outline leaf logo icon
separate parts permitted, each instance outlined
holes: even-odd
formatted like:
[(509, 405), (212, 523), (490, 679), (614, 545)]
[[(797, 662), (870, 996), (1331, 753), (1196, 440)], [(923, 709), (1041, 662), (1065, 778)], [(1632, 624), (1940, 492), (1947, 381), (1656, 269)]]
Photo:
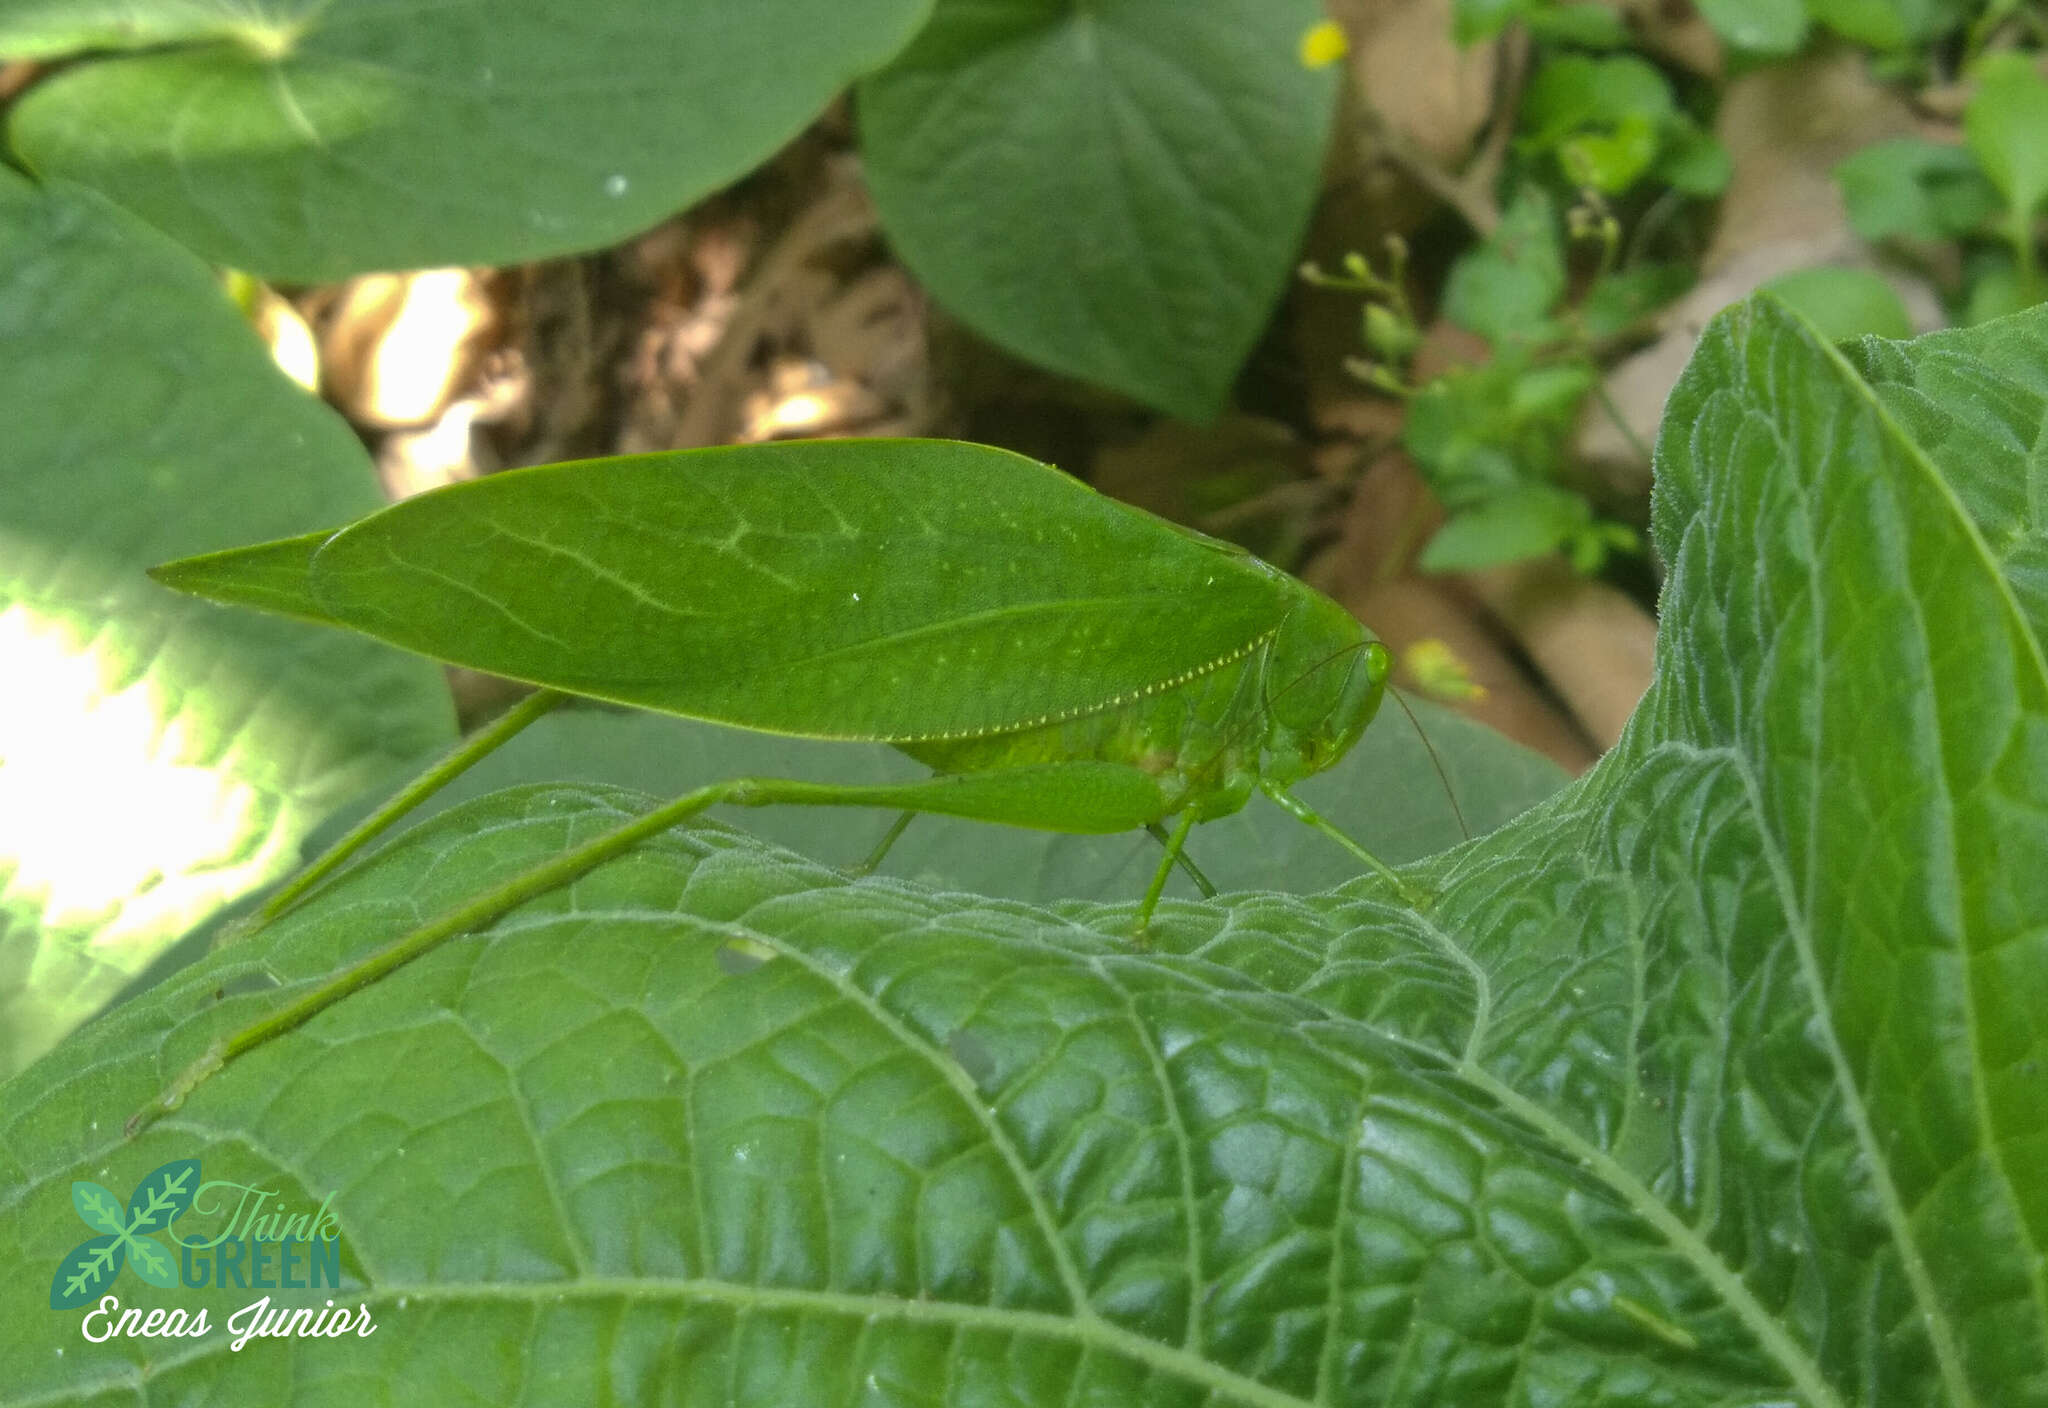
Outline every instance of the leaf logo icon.
[(99, 1234), (82, 1242), (62, 1259), (52, 1280), (50, 1302), (52, 1309), (71, 1309), (101, 1295), (125, 1263), (149, 1284), (167, 1289), (178, 1283), (177, 1259), (154, 1234), (165, 1229), (191, 1204), (200, 1184), (200, 1164), (195, 1158), (168, 1162), (151, 1171), (138, 1184), (124, 1206), (109, 1190), (88, 1180), (73, 1182), (72, 1203), (85, 1227)]

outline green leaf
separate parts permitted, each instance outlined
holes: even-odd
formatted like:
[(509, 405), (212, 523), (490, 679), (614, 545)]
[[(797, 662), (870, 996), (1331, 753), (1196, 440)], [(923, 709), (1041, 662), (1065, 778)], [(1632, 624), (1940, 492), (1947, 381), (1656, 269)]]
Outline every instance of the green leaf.
[(1964, 114), (1964, 129), (1969, 145), (1994, 185), (2002, 192), (2021, 229), (2031, 231), (2031, 218), (2048, 192), (2048, 146), (2040, 139), (2048, 127), (2048, 82), (2036, 71), (2029, 56), (2002, 51), (1984, 58), (1975, 71), (1976, 87)]
[(1732, 175), (1732, 160), (1720, 141), (1687, 119), (1678, 118), (1667, 121), (1663, 130), (1661, 147), (1656, 166), (1657, 173), (1666, 183), (1687, 194), (1700, 197), (1716, 196), (1725, 189)]
[(1650, 166), (1658, 151), (1658, 133), (1640, 117), (1630, 116), (1615, 124), (1611, 130), (1582, 132), (1562, 142), (1557, 149), (1558, 161), (1571, 184), (1614, 194), (1629, 188)]
[(2041, 301), (2039, 293), (2011, 262), (1985, 263), (1975, 271), (1969, 281), (1969, 290), (1961, 322), (1967, 324), (1979, 324), (2017, 314)]
[(1762, 285), (1763, 290), (1779, 298), (1830, 340), (1840, 341), (1865, 335), (1901, 339), (1912, 336), (1911, 321), (1902, 301), (1889, 282), (1869, 270), (1829, 267), (1818, 267), (1781, 274)]
[(1611, 128), (1631, 119), (1657, 128), (1678, 113), (1669, 82), (1657, 67), (1634, 55), (1599, 57), (1567, 54), (1548, 59), (1537, 71), (1518, 115), (1527, 145), (1546, 150), (1587, 128)]
[(1992, 7), (1973, 5), (1966, 0), (1811, 0), (1809, 8), (1814, 19), (1854, 42), (1883, 51), (1898, 51), (1924, 44), (1956, 28), (1968, 18), (1983, 23), (1991, 18)]
[(162, 558), (366, 512), (379, 502), (368, 462), (344, 423), (282, 378), (207, 270), (187, 253), (89, 193), (60, 185), (41, 190), (0, 168), (0, 598), (0, 960), (0, 1071), (15, 1069), (101, 1006), (181, 934), (228, 902), (294, 865), (299, 841), (329, 811), (453, 731), (445, 690), (431, 668), (366, 643), (208, 610), (148, 584), (139, 569)]
[(1588, 0), (1583, 3), (1536, 4), (1523, 17), (1532, 35), (1554, 43), (1599, 50), (1619, 48), (1629, 43), (1630, 30), (1618, 11), (1603, 4)]
[(1453, 267), (1444, 289), (1445, 316), (1496, 344), (1547, 340), (1555, 331), (1548, 314), (1562, 296), (1565, 285), (1564, 256), (1555, 206), (1539, 186), (1525, 185), (1504, 213), (1499, 230), (1484, 244), (1463, 255)]
[(1799, 49), (1807, 35), (1808, 13), (1805, 0), (1700, 0), (1698, 10), (1714, 31), (1735, 48), (1760, 55), (1788, 55)]
[(889, 59), (925, 18), (930, 0), (781, 0), (775, 5), (734, 5), (722, 0), (500, 0), (486, 7), (421, 0), (253, 6), (223, 0), (0, 0), (0, 53), (52, 56), (112, 48), (43, 79), (14, 106), (9, 129), (13, 146), (35, 170), (92, 184), (213, 260), (272, 278), (313, 282), (371, 269), (457, 264), (506, 264), (605, 245), (651, 224), (746, 172), (796, 134), (849, 80)]
[[(231, 984), (268, 971), (292, 994), (399, 932), (638, 810), (635, 796), (581, 785), (501, 792), (430, 821), (292, 917), (124, 1007), (0, 1090), (0, 1250), (15, 1267), (57, 1267), (75, 1247), (70, 1182), (101, 1167), (120, 1180), (173, 1155), (296, 1198), (334, 1195), (348, 1285), (378, 1322), (369, 1338), (161, 1345), (125, 1339), (79, 1354), (77, 1322), (44, 1309), (37, 1275), (0, 1289), (1, 1402), (56, 1404), (134, 1393), (225, 1402), (361, 1397), (367, 1384), (435, 1401), (1128, 1404), (2034, 1404), (2048, 1375), (2048, 1105), (2038, 1067), (2048, 1052), (2048, 618), (2013, 588), (2006, 539), (2039, 535), (2048, 312), (1913, 344), (1862, 343), (1852, 360), (1767, 299), (1717, 318), (1673, 395), (1658, 453), (1657, 550), (1669, 567), (1655, 683), (1619, 746), (1578, 784), (1488, 837), (1407, 873), (1437, 896), (1420, 914), (1370, 879), (1312, 899), (1256, 894), (1168, 906), (1149, 950), (1121, 937), (1129, 905), (1037, 908), (842, 876), (710, 826), (679, 831), (375, 983), (203, 1084), (175, 1120), (124, 1144), (111, 1123), (215, 1037), (279, 1002)], [(186, 1302), (224, 1318), (248, 1292), (202, 1288)]]
[(1808, 8), (1814, 20), (1827, 26), (1841, 36), (1861, 45), (1887, 52), (1905, 48), (1909, 40), (1905, 16), (1892, 0), (1808, 0)]
[(1968, 150), (1915, 138), (1900, 138), (1878, 143), (1859, 151), (1836, 166), (1834, 174), (1843, 191), (1853, 228), (1866, 240), (1876, 241), (1896, 236), (1925, 240), (1957, 237), (1974, 231), (1999, 210), (2001, 200)]
[(1642, 264), (1612, 272), (1596, 279), (1576, 311), (1588, 337), (1598, 340), (1618, 335), (1687, 291), (1697, 279), (1697, 270), (1684, 263)]
[(1454, 512), (1429, 542), (1418, 563), (1427, 572), (1473, 571), (1543, 556), (1560, 549), (1593, 520), (1590, 507), (1581, 496), (1553, 486), (1534, 483)]
[(978, 331), (1026, 359), (1128, 394), (1175, 415), (1199, 420), (1214, 416), (1287, 281), (1318, 188), (1337, 84), (1333, 71), (1306, 71), (1297, 59), (1301, 35), (1322, 16), (1312, 0), (938, 0), (931, 23), (899, 59), (858, 89), (866, 173), (895, 249), (944, 305)]
[(1842, 350), (1880, 398), (1888, 414), (1944, 465), (1968, 471), (1950, 474), (1950, 482), (2038, 636), (2048, 632), (2048, 441), (2041, 438), (2042, 412), (2048, 405), (2048, 361), (2041, 358), (2043, 315), (2036, 311), (1967, 330), (1937, 333), (1908, 344), (1865, 342)]
[(1459, 46), (1468, 46), (1499, 34), (1510, 23), (1518, 19), (1526, 21), (1532, 9), (1537, 7), (1533, 0), (1453, 0), (1453, 35)]

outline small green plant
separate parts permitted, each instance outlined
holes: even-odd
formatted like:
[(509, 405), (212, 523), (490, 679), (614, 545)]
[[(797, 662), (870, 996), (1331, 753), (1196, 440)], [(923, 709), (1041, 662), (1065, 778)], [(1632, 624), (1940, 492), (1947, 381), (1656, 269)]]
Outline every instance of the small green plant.
[(1641, 540), (1628, 526), (1599, 519), (1585, 496), (1559, 483), (1584, 403), (1599, 392), (1599, 370), (1592, 354), (1594, 339), (1640, 315), (1642, 301), (1673, 292), (1672, 271), (1652, 268), (1620, 274), (1610, 271), (1619, 234), (1602, 206), (1575, 208), (1572, 223), (1601, 246), (1601, 270), (1578, 306), (1563, 307), (1567, 286), (1566, 250), (1556, 207), (1542, 188), (1530, 183), (1509, 207), (1496, 234), (1459, 258), (1446, 285), (1444, 312), (1453, 321), (1486, 338), (1493, 355), (1483, 364), (1453, 368), (1420, 385), (1411, 384), (1406, 367), (1421, 339), (1405, 294), (1406, 248), (1394, 243), (1384, 276), (1358, 255), (1336, 276), (1311, 267), (1302, 271), (1311, 284), (1364, 295), (1363, 339), (1371, 357), (1350, 364), (1362, 381), (1409, 403), (1402, 443), (1450, 516), (1421, 554), (1420, 565), (1430, 571), (1473, 570), (1562, 551), (1581, 572), (1597, 572), (1611, 551), (1637, 551)]
[(2041, 134), (2048, 129), (2048, 89), (2031, 56), (2009, 51), (1986, 55), (1973, 72), (1975, 86), (1964, 112), (1965, 147), (1951, 147), (1916, 138), (1899, 138), (1863, 149), (1835, 169), (1856, 231), (1871, 241), (1963, 241), (1967, 273), (1956, 310), (1965, 323), (1997, 318), (2048, 299), (2048, 281), (2040, 271), (2037, 221), (2048, 195), (2048, 159), (2044, 159)]

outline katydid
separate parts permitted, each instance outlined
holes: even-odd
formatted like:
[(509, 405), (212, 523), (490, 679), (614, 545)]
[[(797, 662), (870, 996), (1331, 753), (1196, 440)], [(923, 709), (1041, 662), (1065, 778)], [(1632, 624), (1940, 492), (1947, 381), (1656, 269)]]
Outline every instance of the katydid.
[(173, 562), (152, 574), (178, 590), (360, 631), (415, 652), (542, 686), (519, 720), (461, 751), (308, 872), (314, 878), (564, 693), (769, 732), (890, 743), (933, 770), (926, 779), (860, 786), (748, 777), (700, 787), (426, 924), (206, 1053), (145, 1114), (174, 1108), (206, 1074), (450, 937), (475, 929), (715, 804), (873, 806), (1088, 835), (1173, 825), (1136, 920), (1142, 936), (1193, 825), (1237, 811), (1259, 790), (1417, 899), (1388, 868), (1294, 797), (1289, 788), (1344, 756), (1374, 717), (1391, 670), (1387, 650), (1339, 605), (1244, 552), (1103, 497), (1056, 469), (1005, 451), (949, 441), (803, 442), (646, 455), (510, 471), (401, 502), (344, 529)]

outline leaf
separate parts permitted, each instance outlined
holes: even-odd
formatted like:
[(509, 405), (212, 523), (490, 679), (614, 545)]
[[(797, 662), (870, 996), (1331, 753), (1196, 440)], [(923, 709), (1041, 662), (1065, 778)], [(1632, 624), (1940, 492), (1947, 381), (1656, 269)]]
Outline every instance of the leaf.
[(1241, 656), (1277, 625), (1298, 586), (1244, 553), (1115, 503), (1051, 468), (1000, 450), (951, 442), (865, 440), (790, 443), (638, 456), (507, 472), (407, 500), (329, 537), (312, 555), (300, 600), (289, 599), (278, 565), (304, 562), (302, 539), (172, 565), (156, 575), (186, 591), (336, 622), (440, 659), (589, 696), (799, 736), (911, 741), (990, 732), (1093, 709)]
[(75, 1247), (60, 1260), (52, 1280), (49, 1302), (51, 1310), (71, 1309), (95, 1299), (102, 1294), (124, 1264), (128, 1239), (120, 1232), (91, 1239)]
[(1106, 386), (1188, 420), (1214, 417), (1287, 281), (1317, 190), (1336, 92), (1334, 70), (1306, 71), (1297, 59), (1299, 36), (1323, 16), (1314, 0), (938, 0), (930, 24), (895, 62), (860, 85), (858, 96), (866, 173), (894, 249), (946, 307), (983, 335), (1032, 362)]
[(125, 1231), (126, 1225), (120, 1201), (107, 1189), (89, 1180), (76, 1180), (72, 1186), (72, 1198), (74, 1206), (80, 1217), (91, 1230), (102, 1233), (119, 1233)]
[(1898, 294), (1884, 278), (1868, 270), (1831, 267), (1814, 267), (1775, 276), (1760, 287), (1780, 299), (1829, 340), (1838, 341), (1866, 335), (1891, 338), (1909, 338), (1912, 334), (1911, 320)]
[(107, 49), (42, 80), (16, 103), (8, 128), (14, 147), (34, 170), (91, 184), (211, 259), (277, 280), (313, 282), (376, 269), (519, 262), (614, 243), (734, 180), (793, 137), (850, 80), (893, 55), (926, 17), (930, 0), (780, 0), (774, 5), (733, 5), (721, 0), (590, 0), (568, 8), (542, 0), (499, 0), (486, 7), (418, 0), (254, 7), (225, 0), (0, 0), (0, 53), (55, 57)]
[(2002, 51), (1988, 56), (1975, 69), (1976, 88), (1964, 112), (1964, 129), (1970, 147), (1990, 179), (2006, 199), (2018, 228), (2031, 240), (2031, 219), (2048, 192), (2048, 152), (2039, 138), (2048, 127), (2048, 84), (2025, 55)]
[[(122, 1177), (176, 1152), (223, 1176), (333, 1191), (351, 1282), (377, 1333), (230, 1353), (220, 1333), (167, 1357), (142, 1340), (57, 1357), (77, 1331), (10, 1281), (0, 1324), (6, 1403), (101, 1400), (147, 1367), (154, 1396), (244, 1402), (358, 1393), (367, 1382), (440, 1398), (780, 1403), (1127, 1404), (2038, 1404), (2048, 1377), (2048, 1179), (2034, 1154), (2048, 1130), (2038, 1066), (2048, 1042), (2048, 622), (2012, 589), (1998, 543), (2040, 531), (1999, 506), (2038, 503), (2039, 439), (2004, 432), (2048, 418), (2048, 312), (1915, 344), (1860, 343), (1853, 361), (1766, 299), (1717, 318), (1674, 394), (1659, 448), (1655, 530), (1668, 575), (1656, 681), (1621, 743), (1584, 780), (1490, 836), (1407, 873), (1437, 893), (1426, 915), (1393, 903), (1376, 879), (1310, 899), (1254, 894), (1170, 906), (1150, 951), (1117, 936), (1130, 905), (1036, 908), (842, 876), (712, 827), (677, 832), (368, 987), (201, 1085), (175, 1121), (125, 1145), (86, 1112), (136, 1107), (212, 1038), (277, 1005), (277, 994), (212, 998), (228, 979), (269, 970), (295, 993), (416, 922), (636, 812), (631, 794), (574, 785), (505, 791), (439, 816), (290, 918), (108, 1016), (0, 1091), (0, 1247), (16, 1266), (54, 1265), (71, 1245), (70, 1181), (101, 1166)], [(1961, 376), (1998, 400), (1942, 399), (1949, 437), (1924, 443), (1912, 407)], [(247, 1293), (205, 1288), (191, 1299), (222, 1317)], [(2030, 499), (1992, 482), (2024, 469)]]
[(1500, 227), (1486, 243), (1460, 257), (1450, 273), (1444, 294), (1446, 315), (1461, 326), (1478, 333), (1497, 345), (1517, 341), (1543, 341), (1553, 334), (1548, 315), (1565, 290), (1564, 258), (1555, 206), (1539, 186), (1525, 185), (1505, 212)]
[(1986, 24), (1992, 17), (1992, 9), (1969, 6), (1964, 0), (1811, 0), (1810, 9), (1814, 18), (1854, 42), (1881, 50), (1898, 50), (1924, 44), (1956, 28), (1967, 18)]
[(1972, 232), (1999, 211), (2000, 199), (1967, 149), (1913, 138), (1899, 138), (1865, 147), (1840, 163), (1833, 172), (1843, 192), (1853, 228), (1866, 240), (1876, 241), (1896, 236), (1926, 240), (1957, 237)]
[(1678, 113), (1669, 81), (1655, 66), (1634, 54), (1601, 57), (1567, 54), (1549, 59), (1539, 68), (1517, 117), (1527, 143), (1536, 149), (1548, 149), (1589, 128), (1609, 129), (1631, 120), (1658, 128)]
[(1728, 185), (1733, 173), (1732, 158), (1719, 140), (1683, 117), (1668, 120), (1661, 134), (1662, 146), (1656, 165), (1657, 174), (1677, 190), (1696, 197), (1710, 197), (1720, 194)]
[(365, 454), (344, 423), (279, 375), (208, 271), (185, 251), (88, 193), (59, 184), (41, 190), (0, 168), (0, 612), (0, 961), (0, 1071), (13, 1071), (97, 1009), (193, 924), (295, 864), (298, 842), (326, 813), (453, 732), (445, 690), (432, 668), (361, 641), (212, 611), (148, 585), (139, 569), (164, 558), (364, 513), (380, 501)]
[(1533, 484), (1455, 511), (1430, 540), (1417, 565), (1427, 572), (1472, 571), (1546, 555), (1557, 550), (1591, 522), (1591, 508), (1581, 496), (1553, 486)]
[(1733, 47), (1760, 55), (1789, 55), (1801, 47), (1808, 29), (1808, 14), (1805, 0), (1700, 0), (1699, 11), (1710, 27)]

